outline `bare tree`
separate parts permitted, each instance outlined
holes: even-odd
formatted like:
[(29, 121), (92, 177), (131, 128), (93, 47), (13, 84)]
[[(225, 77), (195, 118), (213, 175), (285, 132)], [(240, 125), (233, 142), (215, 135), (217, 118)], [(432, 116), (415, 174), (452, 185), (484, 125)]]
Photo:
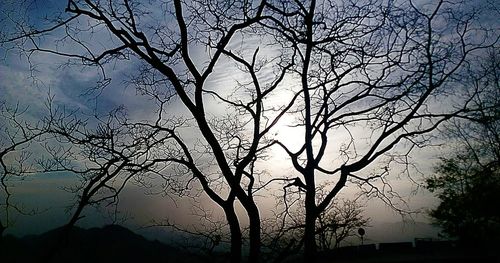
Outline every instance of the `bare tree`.
[[(305, 243), (304, 256), (305, 262), (313, 262), (317, 246), (316, 240), (317, 220), (348, 182), (359, 185), (367, 194), (376, 195), (392, 206), (393, 192), (385, 179), (394, 164), (408, 165), (408, 157), (413, 148), (425, 146), (429, 140), (428, 134), (437, 128), (440, 124), (473, 108), (469, 98), (455, 102), (453, 85), (459, 85), (459, 73), (471, 58), (481, 54), (481, 50), (498, 42), (498, 30), (484, 28), (479, 22), (480, 12), (461, 3), (442, 1), (435, 3), (421, 3), (390, 1), (271, 1), (267, 4), (272, 13), (271, 23), (264, 25), (271, 32), (275, 32), (276, 39), (281, 47), (291, 49), (297, 61), (290, 71), (297, 81), (300, 97), (291, 114), (295, 114), (298, 120), (295, 125), (303, 135), (302, 143), (296, 148), (285, 141), (275, 141), (287, 154), (296, 170), (301, 176), (294, 185), (304, 193), (305, 221)], [(318, 189), (325, 181), (331, 184), (324, 195), (319, 195)], [(435, 106), (446, 101), (447, 105)]]
[(1, 186), (0, 191), (1, 195), (0, 204), (0, 240), (4, 232), (11, 224), (11, 214), (16, 213), (26, 215), (30, 215), (34, 214), (35, 210), (31, 208), (30, 209), (23, 207), (23, 204), (13, 201), (13, 188), (23, 180), (26, 175), (36, 173), (36, 169), (32, 166), (33, 154), (29, 149), (31, 144), (43, 141), (46, 133), (45, 127), (39, 123), (30, 123), (23, 119), (26, 109), (17, 105), (13, 108), (9, 108), (4, 102), (0, 102), (0, 123), (1, 127), (0, 134), (0, 180)]
[(362, 206), (355, 201), (346, 199), (335, 202), (332, 202), (318, 218), (317, 230), (319, 249), (322, 250), (327, 250), (340, 247), (341, 242), (346, 240), (348, 238), (357, 235), (357, 230), (362, 227), (366, 227), (369, 222), (369, 218), (364, 217)]
[[(85, 182), (76, 189), (80, 196), (68, 227), (76, 222), (85, 206), (106, 200), (114, 200), (129, 179), (139, 174), (157, 174), (168, 181), (176, 175), (189, 174), (196, 180), (207, 196), (224, 210), (231, 234), (231, 261), (240, 262), (242, 245), (242, 230), (234, 207), (236, 199), (242, 204), (249, 218), (249, 261), (258, 262), (260, 250), (260, 214), (253, 195), (259, 172), (254, 165), (267, 145), (260, 145), (266, 135), (281, 116), (273, 111), (268, 114), (263, 102), (281, 83), (289, 66), (286, 57), (259, 55), (259, 47), (229, 47), (232, 43), (244, 42), (241, 35), (259, 37), (252, 27), (262, 19), (265, 2), (231, 1), (216, 2), (192, 1), (187, 2), (145, 3), (133, 1), (79, 1), (69, 0), (64, 11), (53, 15), (46, 27), (40, 28), (29, 24), (29, 20), (11, 20), (17, 30), (3, 36), (2, 43), (7, 48), (18, 48), (28, 56), (41, 52), (68, 58), (66, 65), (97, 66), (102, 77), (93, 91), (99, 92), (109, 84), (106, 67), (112, 62), (135, 59), (141, 62), (138, 72), (129, 82), (136, 86), (141, 94), (149, 97), (157, 104), (156, 119), (149, 121), (135, 121), (112, 114), (106, 119), (96, 118), (97, 126), (93, 129), (87, 129), (88, 123), (73, 115), (62, 112), (51, 112), (48, 118), (53, 133), (58, 135), (60, 142), (72, 145), (65, 149), (48, 149), (52, 156), (45, 163), (46, 168), (65, 170), (81, 175)], [(235, 64), (245, 74), (236, 88), (237, 94), (207, 84), (217, 67), (217, 63), (229, 63)], [(221, 119), (211, 118), (207, 100), (216, 100), (236, 113)], [(181, 120), (171, 116), (165, 117), (173, 97), (178, 98), (187, 110), (189, 116)], [(83, 154), (93, 166), (74, 167), (59, 157), (63, 152), (66, 157)], [(202, 139), (197, 145), (182, 138), (178, 131), (195, 126)], [(92, 40), (102, 27), (107, 40), (96, 45)], [(45, 45), (42, 40), (50, 35), (56, 35), (56, 45)], [(276, 75), (262, 80), (261, 70), (267, 67)], [(205, 49), (206, 53), (197, 57), (191, 54), (198, 49)], [(165, 17), (158, 23), (157, 10)], [(123, 183), (116, 188), (110, 184), (117, 181)], [(273, 63), (280, 66), (274, 71)], [(186, 185), (193, 181), (187, 179)]]
[[(274, 260), (274, 262), (281, 262), (292, 256), (297, 256), (304, 246), (305, 210), (303, 206), (295, 206), (293, 203), (301, 200), (292, 195), (288, 194), (283, 196), (276, 209), (281, 212), (276, 214), (275, 217), (264, 224), (265, 229), (264, 242), (269, 251), (269, 258)], [(358, 200), (338, 199), (328, 205), (328, 207), (318, 216), (315, 235), (318, 246), (318, 250), (325, 251), (340, 247), (341, 243), (350, 237), (357, 235), (357, 230), (361, 227), (366, 227), (369, 223), (370, 219), (365, 216), (363, 206)], [(282, 206), (287, 208), (282, 210)]]

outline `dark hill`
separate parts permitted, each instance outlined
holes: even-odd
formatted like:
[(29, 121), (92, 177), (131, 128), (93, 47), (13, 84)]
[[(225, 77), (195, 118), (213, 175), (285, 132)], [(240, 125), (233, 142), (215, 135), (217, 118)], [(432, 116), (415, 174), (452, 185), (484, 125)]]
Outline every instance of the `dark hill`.
[(117, 225), (111, 225), (101, 228), (85, 229), (74, 227), (69, 234), (68, 238), (61, 244), (57, 243), (61, 235), (62, 228), (52, 230), (40, 235), (34, 235), (25, 237), (20, 239), (9, 236), (4, 237), (0, 245), (0, 262), (40, 262), (42, 258), (58, 244), (55, 253), (50, 262), (72, 262), (76, 263), (91, 262), (104, 262), (109, 263), (116, 262), (120, 263), (131, 262), (175, 262), (177, 263), (199, 261), (199, 259), (193, 255), (156, 241), (150, 241), (141, 236), (134, 233), (128, 229)]

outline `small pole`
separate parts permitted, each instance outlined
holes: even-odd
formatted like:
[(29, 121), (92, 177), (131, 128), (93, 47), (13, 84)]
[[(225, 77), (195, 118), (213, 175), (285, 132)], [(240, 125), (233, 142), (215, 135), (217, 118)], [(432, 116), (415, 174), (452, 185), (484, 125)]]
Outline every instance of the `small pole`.
[(364, 245), (364, 240), (365, 230), (363, 228), (359, 228), (358, 231), (359, 236), (360, 234), (361, 241), (361, 245)]

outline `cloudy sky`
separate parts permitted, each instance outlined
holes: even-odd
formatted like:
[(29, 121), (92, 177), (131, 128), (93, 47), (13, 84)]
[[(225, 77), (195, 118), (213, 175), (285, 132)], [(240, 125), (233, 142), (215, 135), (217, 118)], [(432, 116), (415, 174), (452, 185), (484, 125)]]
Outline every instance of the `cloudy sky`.
[[(98, 68), (64, 65), (67, 59), (50, 54), (36, 52), (28, 57), (14, 49), (0, 48), (0, 100), (11, 106), (15, 104), (28, 108), (22, 118), (30, 122), (35, 122), (46, 114), (46, 104), (48, 96), (54, 96), (54, 103), (88, 114), (94, 112), (103, 113), (124, 104), (130, 119), (149, 120), (154, 119), (156, 106), (148, 97), (142, 96), (126, 81), (138, 71), (140, 64), (135, 58), (106, 65), (106, 76), (113, 81), (97, 95), (85, 93), (103, 77)], [(72, 194), (63, 189), (75, 183), (75, 178), (67, 174), (59, 173), (30, 176), (13, 188), (14, 201), (23, 204), (28, 210), (35, 209), (37, 213), (32, 216), (13, 215), (13, 224), (9, 231), (18, 235), (43, 232), (51, 228), (59, 226), (68, 220), (69, 216), (66, 209), (74, 200)], [(119, 210), (128, 219), (126, 223), (132, 227), (147, 224), (151, 218), (157, 219), (168, 218), (176, 222), (196, 222), (191, 214), (196, 212), (189, 199), (175, 200), (168, 196), (156, 195), (148, 195), (144, 189), (131, 185), (126, 190), (120, 199)], [(389, 182), (408, 204), (409, 210), (422, 212), (413, 215), (414, 220), (428, 222), (425, 210), (434, 206), (437, 200), (417, 184), (422, 183), (423, 175), (432, 173), (432, 167), (437, 160), (447, 149), (437, 147), (415, 150), (411, 159), (417, 166), (421, 174), (414, 171), (416, 183), (412, 183), (404, 176), (398, 177), (399, 171), (395, 167)], [(15, 13), (2, 12), (1, 27), (16, 30), (11, 21), (29, 17), (30, 23), (43, 27), (45, 22), (44, 16), (65, 8), (63, 1), (33, 1), (27, 13), (14, 17)], [(372, 219), (371, 225), (375, 227), (385, 222), (401, 221), (401, 216), (388, 207), (381, 200), (361, 198), (361, 202), (366, 205), (366, 216)], [(224, 60), (215, 67), (214, 74), (207, 82), (208, 88), (229, 87), (236, 85), (243, 77), (234, 64), (225, 64)], [(269, 160), (261, 164), (263, 169), (269, 173), (294, 178), (296, 173), (283, 156), (283, 152), (272, 148)], [(84, 213), (87, 217), (79, 223), (84, 226), (98, 225), (112, 222), (107, 209), (98, 210), (90, 208)], [(57, 31), (39, 40), (42, 46), (57, 46), (59, 51), (79, 50), (77, 47), (57, 42), (63, 32)], [(300, 133), (284, 124), (279, 124), (274, 134), (278, 139), (290, 142), (292, 148), (295, 138), (301, 137)], [(97, 49), (106, 47), (111, 41), (107, 33), (96, 30), (93, 44)], [(275, 201), (268, 198), (261, 198), (260, 203), (263, 216), (270, 216)], [(179, 100), (175, 100), (169, 105), (168, 112), (174, 115), (187, 114)], [(258, 46), (262, 39), (241, 39), (234, 42), (235, 46)], [(209, 113), (214, 116), (225, 113), (226, 107), (212, 102)], [(192, 55), (202, 61), (208, 54), (205, 48), (193, 48)], [(343, 191), (343, 197), (351, 198), (357, 195), (358, 189), (352, 184)], [(0, 10), (8, 10), (13, 6), (12, 2), (7, 1), (0, 4)], [(273, 194), (281, 185), (271, 185), (266, 194)], [(260, 57), (271, 56), (273, 50), (259, 52)], [(188, 131), (184, 137), (195, 139), (197, 133)], [(213, 204), (204, 200), (202, 204), (217, 210)], [(273, 98), (276, 103), (280, 104), (280, 97), (287, 97), (282, 94)], [(363, 132), (359, 130), (359, 138), (369, 139)], [(294, 82), (290, 79), (288, 85), (293, 86)], [(1, 211), (0, 216), (6, 216)], [(260, 76), (265, 80), (267, 76)]]

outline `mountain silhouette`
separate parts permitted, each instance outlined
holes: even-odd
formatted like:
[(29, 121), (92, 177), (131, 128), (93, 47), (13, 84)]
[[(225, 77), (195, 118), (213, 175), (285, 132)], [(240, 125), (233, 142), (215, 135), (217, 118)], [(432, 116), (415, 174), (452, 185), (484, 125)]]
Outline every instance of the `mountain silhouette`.
[[(104, 262), (108, 263), (115, 262), (123, 263), (128, 262), (191, 262), (200, 260), (195, 254), (191, 254), (170, 246), (164, 244), (158, 241), (150, 241), (126, 228), (116, 225), (110, 225), (100, 228), (83, 229), (75, 226), (70, 232), (64, 245), (57, 247), (55, 254), (50, 262), (58, 263), (61, 262), (72, 262), (76, 263), (85, 262)], [(21, 238), (16, 238), (12, 236), (3, 237), (0, 244), (0, 262), (22, 263), (27, 262), (39, 262), (55, 245), (61, 235), (62, 228), (58, 228), (39, 235), (32, 235)]]

